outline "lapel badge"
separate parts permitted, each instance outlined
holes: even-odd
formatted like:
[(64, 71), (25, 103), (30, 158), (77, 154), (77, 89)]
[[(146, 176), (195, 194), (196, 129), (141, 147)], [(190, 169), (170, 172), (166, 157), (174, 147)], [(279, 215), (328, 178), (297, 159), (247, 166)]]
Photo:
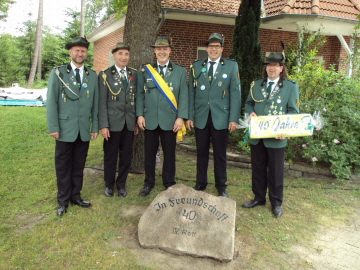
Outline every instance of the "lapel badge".
[(221, 80), (218, 84), (219, 88), (220, 87), (222, 86), (222, 82)]
[(172, 71), (174, 69), (171, 67), (169, 67), (169, 70)]
[(277, 100), (277, 103), (281, 103), (281, 97), (279, 96)]
[(140, 70), (143, 72), (145, 72), (145, 69), (143, 68)]
[(88, 87), (87, 83), (83, 83), (82, 86), (82, 88), (86, 89)]
[(74, 85), (78, 84), (76, 83), (78, 82), (73, 82)]
[(116, 81), (114, 84), (115, 86), (119, 84), (117, 83)]
[(115, 70), (112, 70), (112, 73), (115, 73)]
[(221, 65), (224, 65), (224, 62), (222, 60)]
[(128, 72), (129, 75), (132, 75), (132, 73), (130, 69)]
[(206, 68), (202, 68), (201, 72), (202, 70), (202, 72), (206, 72), (207, 69)]
[(223, 74), (222, 77), (223, 79), (227, 79), (228, 75), (227, 74)]
[(200, 88), (200, 90), (205, 90), (205, 85), (201, 85)]
[(86, 69), (85, 73), (88, 75), (89, 73)]
[(204, 61), (202, 65), (204, 65), (202, 66), (206, 65), (206, 61)]
[(67, 73), (70, 73), (70, 71), (71, 70), (67, 69)]

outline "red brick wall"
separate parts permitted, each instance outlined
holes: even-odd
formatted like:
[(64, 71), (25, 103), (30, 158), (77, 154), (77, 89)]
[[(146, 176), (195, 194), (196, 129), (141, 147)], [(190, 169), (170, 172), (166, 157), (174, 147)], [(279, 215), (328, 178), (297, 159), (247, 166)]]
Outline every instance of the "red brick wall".
[[(172, 61), (181, 65), (189, 69), (190, 64), (197, 59), (197, 47), (203, 47), (204, 41), (207, 41), (211, 33), (217, 32), (224, 35), (225, 41), (223, 56), (227, 59), (232, 51), (232, 39), (234, 26), (226, 25), (170, 20), (166, 20), (159, 33), (158, 36), (171, 36), (173, 41), (173, 47), (170, 57)], [(94, 68), (97, 73), (109, 66), (109, 53), (116, 43), (122, 41), (123, 37), (123, 28), (122, 28), (95, 42), (94, 53), (95, 61)], [(281, 51), (280, 41), (282, 41), (287, 45), (291, 43), (297, 44), (297, 33), (275, 30), (260, 29), (260, 41), (263, 53), (273, 51)], [(338, 64), (340, 58), (346, 58), (346, 52), (342, 47), (337, 37), (327, 37), (328, 41), (321, 50), (318, 55), (323, 57), (328, 66), (331, 63)], [(349, 41), (349, 37), (345, 40)]]
[(123, 40), (124, 28), (121, 28), (100, 39), (95, 42), (94, 47), (94, 70), (98, 73), (102, 70), (107, 68), (110, 64), (110, 60), (109, 58), (111, 50), (115, 47), (116, 43), (124, 41)]

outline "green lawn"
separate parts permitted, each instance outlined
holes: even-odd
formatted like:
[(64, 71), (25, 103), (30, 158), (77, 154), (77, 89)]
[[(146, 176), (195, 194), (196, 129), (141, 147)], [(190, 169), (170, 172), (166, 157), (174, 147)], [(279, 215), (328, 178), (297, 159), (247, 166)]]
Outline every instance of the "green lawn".
[[(159, 176), (156, 187), (149, 197), (143, 198), (137, 195), (143, 184), (143, 175), (131, 174), (127, 183), (129, 195), (125, 198), (108, 198), (103, 195), (104, 188), (102, 170), (87, 169), (82, 197), (94, 204), (89, 210), (71, 205), (64, 217), (57, 217), (56, 185), (54, 166), (54, 141), (47, 133), (45, 107), (0, 107), (0, 125), (2, 133), (0, 137), (0, 164), (1, 174), (0, 197), (0, 269), (161, 269), (162, 265), (154, 263), (146, 264), (134, 249), (122, 244), (121, 239), (134, 232), (141, 215), (127, 215), (121, 214), (131, 209), (147, 206), (163, 188)], [(322, 181), (310, 181), (302, 179), (286, 179), (286, 184), (300, 188), (285, 188), (284, 216), (279, 219), (273, 218), (269, 206), (246, 210), (241, 208), (241, 204), (252, 198), (249, 171), (229, 167), (229, 196), (237, 201), (236, 246), (243, 245), (241, 252), (245, 252), (248, 256), (243, 262), (246, 269), (260, 269), (265, 265), (271, 269), (292, 269), (291, 261), (297, 256), (290, 251), (293, 245), (311, 245), (315, 233), (325, 226), (334, 226), (344, 223), (360, 204), (360, 190), (323, 189), (323, 187), (336, 187), (359, 188), (347, 184)], [(194, 186), (195, 164), (195, 157), (178, 151), (177, 160), (177, 171), (178, 183)], [(102, 164), (102, 141), (100, 137), (90, 144), (87, 166), (100, 168)], [(277, 261), (272, 255), (277, 253), (286, 254), (287, 260)], [(206, 191), (215, 195), (216, 191), (212, 184)], [(213, 181), (211, 172), (209, 178)]]

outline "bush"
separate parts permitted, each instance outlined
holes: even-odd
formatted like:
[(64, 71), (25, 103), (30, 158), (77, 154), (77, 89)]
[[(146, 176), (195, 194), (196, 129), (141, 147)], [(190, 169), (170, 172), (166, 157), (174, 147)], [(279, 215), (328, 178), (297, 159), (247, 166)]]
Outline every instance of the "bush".
[(360, 129), (359, 125), (360, 121), (360, 82), (355, 79), (344, 77), (332, 69), (326, 70), (322, 64), (318, 62), (307, 63), (303, 69), (296, 72), (290, 77), (300, 85), (301, 113), (308, 113), (312, 114), (316, 111), (321, 111), (324, 121), (324, 126), (322, 130), (315, 130), (312, 137), (293, 138), (289, 141), (289, 145), (287, 151), (287, 158), (295, 161), (304, 158), (315, 165), (320, 162), (325, 163), (330, 166), (331, 171), (339, 180), (348, 179), (352, 173), (359, 172), (360, 166)]

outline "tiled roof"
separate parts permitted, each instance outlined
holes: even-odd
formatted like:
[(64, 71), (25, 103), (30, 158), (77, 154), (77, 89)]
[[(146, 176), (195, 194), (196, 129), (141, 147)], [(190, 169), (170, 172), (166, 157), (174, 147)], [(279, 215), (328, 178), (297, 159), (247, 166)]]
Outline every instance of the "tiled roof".
[[(360, 0), (264, 0), (267, 17), (282, 14), (303, 14), (301, 15), (314, 14), (349, 19), (357, 19), (357, 16), (360, 12)], [(201, 0), (203, 1), (195, 0), (162, 0), (162, 6), (164, 7), (188, 10), (200, 11), (213, 13), (230, 14), (237, 15), (241, 0)]]
[(349, 19), (357, 19), (357, 16), (360, 12), (360, 1), (356, 0), (265, 0), (266, 16), (271, 16), (281, 14), (312, 14), (328, 16)]
[(239, 7), (241, 0), (200, 0), (202, 1), (196, 0), (162, 0), (162, 7), (174, 8), (188, 10), (192, 10), (206, 12), (226, 14), (230, 14), (237, 15)]

